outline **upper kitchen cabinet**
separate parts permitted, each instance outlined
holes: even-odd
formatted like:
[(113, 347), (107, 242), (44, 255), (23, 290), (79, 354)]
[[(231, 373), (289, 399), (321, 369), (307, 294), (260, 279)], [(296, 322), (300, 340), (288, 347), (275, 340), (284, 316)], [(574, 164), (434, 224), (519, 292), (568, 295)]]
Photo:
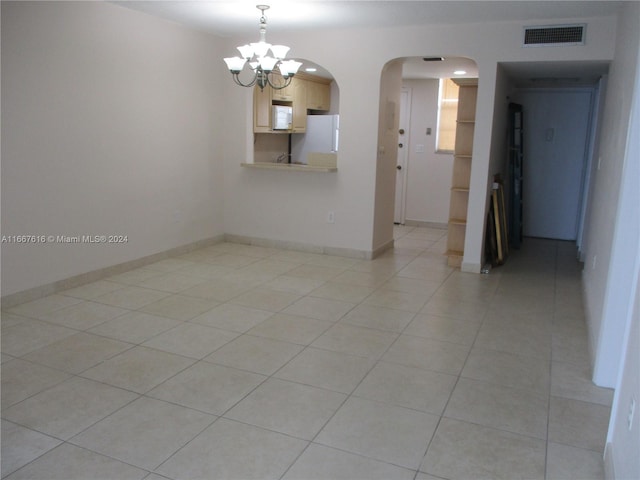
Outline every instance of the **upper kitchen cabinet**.
[(310, 110), (326, 111), (330, 110), (331, 97), (330, 82), (328, 79), (324, 79), (319, 77), (315, 77), (306, 81), (307, 85), (307, 91), (306, 108)]
[[(306, 74), (299, 74), (294, 77), (289, 85), (282, 89), (274, 89), (267, 85), (262, 91), (258, 86), (254, 86), (253, 133), (304, 133), (306, 129), (306, 119), (308, 111), (329, 111), (331, 102), (331, 80)], [(273, 106), (292, 106), (292, 121), (290, 130), (273, 130), (272, 117)]]

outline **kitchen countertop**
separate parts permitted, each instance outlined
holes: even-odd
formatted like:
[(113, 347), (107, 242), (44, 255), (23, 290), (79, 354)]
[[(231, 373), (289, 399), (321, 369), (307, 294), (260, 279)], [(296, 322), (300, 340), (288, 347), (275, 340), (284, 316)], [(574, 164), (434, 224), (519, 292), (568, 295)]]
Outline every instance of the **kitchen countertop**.
[(274, 163), (264, 162), (259, 162), (257, 163), (241, 163), (242, 168), (243, 167), (258, 169), (276, 170), (287, 171), (321, 172), (326, 173), (337, 172), (337, 167), (329, 167), (311, 166), (303, 164)]

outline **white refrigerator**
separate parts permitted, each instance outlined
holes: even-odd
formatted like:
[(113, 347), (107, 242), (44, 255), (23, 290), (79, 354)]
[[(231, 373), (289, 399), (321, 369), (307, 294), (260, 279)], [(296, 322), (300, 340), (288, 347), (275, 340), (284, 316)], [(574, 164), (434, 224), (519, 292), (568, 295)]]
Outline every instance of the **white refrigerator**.
[(291, 157), (292, 163), (298, 163), (307, 164), (307, 153), (336, 153), (338, 149), (339, 121), (339, 116), (337, 115), (307, 115), (306, 133), (302, 134), (293, 134), (291, 142)]

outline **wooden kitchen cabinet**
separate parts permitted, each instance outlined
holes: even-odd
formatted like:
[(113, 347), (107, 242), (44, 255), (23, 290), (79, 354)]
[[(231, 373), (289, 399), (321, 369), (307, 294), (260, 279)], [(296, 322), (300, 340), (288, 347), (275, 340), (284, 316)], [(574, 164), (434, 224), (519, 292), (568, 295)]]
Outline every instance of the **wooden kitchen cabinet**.
[[(267, 85), (262, 91), (258, 86), (254, 86), (253, 117), (253, 133), (304, 133), (306, 129), (306, 119), (308, 110), (325, 111), (330, 110), (331, 97), (330, 80), (302, 74), (294, 77), (288, 86), (280, 90), (274, 89)], [(292, 130), (273, 132), (271, 125), (272, 105), (283, 105), (292, 106), (293, 111)], [(277, 83), (281, 78), (276, 78)]]
[(271, 95), (271, 87), (265, 87), (263, 91), (258, 86), (254, 87), (253, 118), (254, 124), (253, 129), (254, 133), (271, 133), (271, 108), (272, 104)]
[(290, 86), (288, 87), (292, 89), (293, 96), (293, 100), (292, 104), (293, 108), (292, 129), (292, 133), (303, 133), (306, 131), (307, 117), (307, 110), (306, 106), (307, 100), (307, 81), (294, 77)]
[(331, 84), (315, 80), (306, 80), (307, 86), (307, 91), (306, 108), (311, 110), (328, 111), (330, 110), (330, 100), (331, 96), (330, 91), (330, 85)]

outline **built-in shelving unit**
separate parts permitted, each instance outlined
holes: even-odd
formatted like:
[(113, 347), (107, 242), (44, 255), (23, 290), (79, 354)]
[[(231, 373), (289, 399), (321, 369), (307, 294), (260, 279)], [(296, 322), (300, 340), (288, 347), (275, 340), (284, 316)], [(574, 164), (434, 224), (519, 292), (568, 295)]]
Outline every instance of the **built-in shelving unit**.
[(465, 241), (473, 149), (473, 140), (475, 128), (475, 117), (477, 97), (477, 79), (455, 79), (454, 81), (459, 87), (456, 135), (454, 151), (454, 159), (450, 197), (450, 208), (448, 225), (447, 248), (448, 265), (458, 268), (461, 264), (464, 254), (464, 245)]

